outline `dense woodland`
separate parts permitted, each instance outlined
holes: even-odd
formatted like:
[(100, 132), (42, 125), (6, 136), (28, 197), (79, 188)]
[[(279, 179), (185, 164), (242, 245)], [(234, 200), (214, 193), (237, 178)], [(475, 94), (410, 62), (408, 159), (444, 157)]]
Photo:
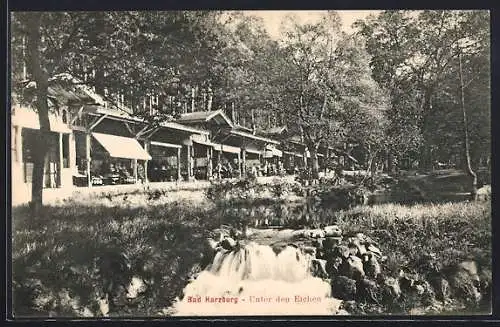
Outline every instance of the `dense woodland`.
[[(316, 23), (301, 24), (292, 14), (282, 23), (282, 39), (276, 40), (268, 35), (260, 19), (237, 12), (208, 11), (172, 12), (14, 12), (11, 17), (12, 91), (18, 97), (12, 100), (29, 104), (38, 111), (41, 129), (34, 172), (33, 194), (41, 193), (42, 159), (46, 152), (44, 133), (50, 130), (48, 112), (59, 106), (75, 106), (79, 104), (60, 103), (47, 94), (51, 83), (62, 83), (56, 77), (67, 72), (114, 103), (129, 108), (131, 112), (152, 122), (172, 119), (183, 112), (222, 109), (239, 124), (258, 131), (275, 126), (287, 126), (290, 132), (301, 136), (314, 157), (320, 145), (347, 141), (358, 144), (365, 151), (364, 164), (367, 168), (383, 158), (388, 171), (417, 165), (428, 170), (437, 162), (449, 163), (465, 169), (474, 184), (476, 169), (490, 163), (490, 27), (488, 11), (385, 11), (355, 23), (355, 32), (349, 35), (342, 31), (340, 18), (335, 11), (325, 11), (324, 17)], [(317, 172), (317, 160), (312, 170)]]

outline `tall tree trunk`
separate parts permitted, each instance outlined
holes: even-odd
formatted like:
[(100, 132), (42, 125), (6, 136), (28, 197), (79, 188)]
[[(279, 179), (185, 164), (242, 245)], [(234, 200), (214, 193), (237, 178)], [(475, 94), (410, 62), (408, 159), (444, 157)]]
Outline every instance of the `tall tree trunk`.
[(432, 170), (432, 163), (431, 140), (431, 132), (429, 128), (430, 118), (432, 107), (432, 98), (433, 88), (427, 88), (424, 95), (423, 116), (422, 129), (423, 143), (421, 149), (419, 164), (419, 167), (424, 170)]
[(28, 49), (27, 58), (28, 64), (32, 77), (36, 83), (36, 108), (38, 112), (39, 122), (40, 127), (39, 131), (39, 136), (36, 140), (36, 144), (33, 145), (34, 153), (34, 165), (32, 179), (32, 196), (31, 207), (33, 216), (39, 216), (43, 203), (43, 193), (44, 165), (49, 143), (50, 127), (48, 101), (48, 75), (42, 66), (41, 62), (40, 41), (41, 43), (40, 27), (42, 13), (37, 12), (33, 12), (27, 23), (28, 33)]
[(318, 151), (319, 145), (312, 145), (310, 148), (310, 152), (312, 163), (311, 167), (312, 177), (314, 179), (319, 179), (319, 168)]
[(470, 146), (469, 142), (468, 125), (467, 113), (466, 111), (464, 97), (464, 85), (462, 68), (462, 64), (461, 55), (459, 51), (459, 65), (460, 87), (460, 94), (461, 106), (463, 117), (464, 147), (466, 164), (465, 170), (470, 179), (470, 195), (472, 200), (477, 200), (477, 175), (473, 170), (471, 164)]

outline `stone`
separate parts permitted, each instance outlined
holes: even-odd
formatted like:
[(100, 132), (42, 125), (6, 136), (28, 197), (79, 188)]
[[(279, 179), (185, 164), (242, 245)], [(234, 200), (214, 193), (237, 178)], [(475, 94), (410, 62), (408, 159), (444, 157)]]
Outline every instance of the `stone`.
[(336, 225), (331, 225), (323, 228), (326, 237), (338, 237), (342, 235), (342, 232), (340, 228)]
[(375, 256), (368, 252), (363, 255), (363, 267), (365, 272), (368, 277), (376, 279), (381, 273), (381, 267), (378, 261)]
[(346, 301), (354, 300), (357, 294), (357, 290), (356, 281), (345, 276), (338, 276), (332, 280), (331, 285), (331, 293), (333, 297)]
[(382, 257), (382, 253), (377, 247), (372, 244), (368, 244), (367, 248), (366, 246), (367, 251), (368, 251), (376, 255), (380, 258)]
[(326, 250), (331, 249), (335, 246), (339, 245), (341, 243), (342, 239), (342, 237), (325, 237), (325, 238), (322, 242), (323, 248)]
[(347, 258), (350, 256), (350, 252), (348, 247), (343, 245), (339, 245), (332, 248), (332, 252), (333, 254), (342, 258)]
[(394, 302), (396, 300), (400, 297), (402, 292), (400, 287), (399, 282), (396, 278), (390, 277), (389, 277), (384, 280), (383, 285), (383, 295), (386, 301), (390, 302)]
[(338, 275), (340, 271), (340, 268), (343, 262), (342, 258), (338, 257), (332, 257), (327, 260), (326, 268), (326, 272), (331, 276)]
[(229, 237), (225, 237), (220, 243), (221, 246), (226, 250), (232, 250), (236, 247), (237, 243), (233, 238)]
[(138, 295), (146, 290), (146, 286), (144, 282), (140, 277), (134, 276), (128, 286), (127, 289), (126, 297), (130, 299), (135, 299)]
[(365, 274), (362, 261), (359, 257), (350, 255), (347, 259), (343, 261), (343, 264), (341, 268), (341, 273), (348, 277), (357, 280), (362, 278), (366, 275)]
[(369, 279), (365, 278), (361, 278), (357, 284), (357, 296), (358, 300), (360, 300), (378, 304), (380, 301), (380, 288), (377, 283)]
[(326, 267), (327, 261), (322, 259), (312, 259), (311, 262), (311, 272), (314, 277), (324, 278), (328, 278), (328, 274), (326, 270)]
[(306, 254), (308, 254), (314, 257), (316, 256), (316, 248), (312, 246), (305, 246), (303, 247), (302, 248), (302, 252)]
[(312, 229), (307, 231), (307, 236), (313, 238), (324, 238), (325, 236), (325, 232), (323, 230), (319, 229)]

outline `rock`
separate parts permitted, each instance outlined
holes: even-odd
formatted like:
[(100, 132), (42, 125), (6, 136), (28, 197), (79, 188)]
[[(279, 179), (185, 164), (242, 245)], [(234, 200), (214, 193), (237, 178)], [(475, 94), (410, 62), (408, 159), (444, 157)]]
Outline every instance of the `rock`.
[(462, 270), (468, 273), (475, 279), (479, 280), (478, 269), (477, 263), (474, 261), (464, 261), (460, 263), (457, 266), (459, 270)]
[(130, 299), (135, 299), (138, 295), (146, 290), (146, 286), (144, 282), (140, 277), (134, 276), (128, 286), (127, 289), (126, 297)]
[(329, 258), (327, 261), (326, 267), (326, 271), (330, 276), (334, 276), (339, 274), (340, 273), (340, 269), (343, 262), (342, 258), (338, 257), (332, 257), (334, 258)]
[(333, 297), (346, 301), (354, 300), (357, 294), (357, 290), (356, 281), (345, 276), (338, 276), (332, 280), (331, 285), (331, 293)]
[(365, 274), (362, 261), (359, 257), (355, 256), (349, 256), (345, 261), (344, 259), (341, 269), (341, 273), (348, 277), (357, 280), (362, 278), (366, 275)]
[(449, 283), (446, 279), (441, 276), (438, 276), (434, 278), (430, 278), (429, 281), (430, 285), (432, 286), (434, 290), (436, 295), (436, 299), (443, 302), (443, 303), (449, 298), (450, 294), (450, 287)]
[(226, 250), (232, 250), (236, 247), (237, 243), (233, 238), (229, 237), (225, 237), (220, 243), (221, 246)]
[(399, 283), (397, 279), (392, 277), (389, 277), (384, 280), (383, 285), (383, 293), (384, 301), (391, 302), (393, 302), (398, 299), (401, 295), (401, 289)]
[(316, 239), (312, 241), (312, 245), (315, 247), (317, 248), (315, 249), (322, 250), (323, 248), (323, 244), (325, 239), (321, 238), (317, 239)]
[(382, 258), (382, 254), (380, 250), (375, 246), (372, 244), (370, 244), (366, 247), (367, 251), (368, 251), (376, 255), (380, 258)]
[(477, 190), (477, 199), (481, 201), (486, 201), (490, 200), (491, 196), (491, 185), (485, 185)]
[(362, 257), (367, 251), (365, 245), (361, 244), (360, 240), (356, 238), (351, 238), (349, 243), (349, 247), (351, 255), (355, 255), (359, 257)]
[(102, 298), (98, 300), (99, 306), (99, 307), (101, 314), (105, 317), (107, 317), (109, 312), (109, 303), (107, 298)]
[(326, 237), (323, 241), (322, 243), (324, 250), (331, 249), (335, 246), (339, 245), (341, 243), (342, 239), (342, 237)]
[(348, 247), (343, 245), (340, 245), (333, 247), (331, 251), (334, 254), (332, 255), (338, 256), (342, 258), (347, 258), (350, 256), (350, 252)]
[(326, 266), (327, 262), (326, 260), (318, 259), (312, 259), (311, 264), (311, 272), (314, 277), (324, 278), (328, 278), (328, 274), (326, 270)]
[(336, 225), (331, 225), (323, 228), (326, 237), (338, 237), (342, 235), (342, 232), (340, 228)]
[(310, 229), (312, 230), (308, 230), (306, 233), (307, 236), (313, 238), (324, 238), (325, 236), (325, 232), (323, 230), (319, 229)]
[(360, 300), (368, 302), (376, 303), (378, 304), (380, 300), (380, 292), (381, 294), (380, 288), (377, 284), (377, 283), (371, 280), (365, 278), (361, 278), (363, 279), (358, 280), (357, 287), (357, 296), (358, 300)]
[(376, 279), (381, 273), (381, 267), (375, 256), (372, 253), (368, 252), (363, 255), (363, 267), (365, 272), (368, 277)]
[(309, 246), (306, 246), (302, 247), (302, 252), (306, 254), (308, 254), (314, 257), (316, 256), (316, 248), (314, 247)]

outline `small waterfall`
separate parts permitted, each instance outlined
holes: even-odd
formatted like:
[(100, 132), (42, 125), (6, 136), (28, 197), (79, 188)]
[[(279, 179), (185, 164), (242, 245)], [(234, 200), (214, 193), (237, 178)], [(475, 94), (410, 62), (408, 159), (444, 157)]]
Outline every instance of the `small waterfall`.
[(171, 309), (174, 315), (183, 316), (231, 315), (332, 315), (338, 311), (341, 301), (330, 296), (331, 289), (329, 283), (319, 278), (313, 277), (310, 272), (311, 256), (303, 253), (300, 249), (293, 246), (287, 246), (277, 255), (270, 246), (257, 244), (253, 242), (232, 251), (219, 251), (210, 265), (185, 287), (183, 299), (178, 299)]

